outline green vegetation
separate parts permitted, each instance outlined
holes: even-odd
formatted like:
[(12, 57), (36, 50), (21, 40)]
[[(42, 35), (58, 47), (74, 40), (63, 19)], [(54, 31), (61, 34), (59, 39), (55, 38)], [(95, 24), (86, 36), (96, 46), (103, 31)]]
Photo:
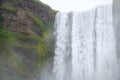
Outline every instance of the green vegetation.
[[(34, 1), (32, 4), (31, 0), (27, 4), (27, 1), (25, 0), (6, 0), (5, 2), (4, 0), (0, 6), (0, 9), (2, 9), (2, 11), (0, 15), (0, 74), (1, 72), (4, 76), (2, 77), (9, 75), (9, 73), (11, 77), (9, 79), (13, 80), (12, 79), (12, 74), (14, 79), (15, 80), (19, 79), (20, 80), (24, 80), (18, 77), (26, 78), (28, 80), (27, 77), (29, 78), (29, 76), (31, 80), (32, 76), (35, 77), (34, 74), (43, 66), (46, 61), (51, 55), (53, 52), (51, 49), (51, 34), (48, 34), (52, 32), (51, 30), (53, 27), (52, 28), (54, 17), (54, 11), (49, 8), (48, 5), (42, 3), (38, 0), (32, 0)], [(13, 73), (14, 74), (18, 75), (16, 77), (15, 79)], [(27, 22), (24, 20), (28, 20)], [(40, 30), (35, 30), (38, 29)], [(40, 4), (40, 8), (39, 6)], [(35, 7), (35, 11), (34, 9)]]
[(15, 43), (16, 38), (16, 34), (4, 28), (3, 21), (3, 19), (1, 15), (0, 18), (0, 63), (1, 67), (0, 65), (0, 71), (4, 71), (2, 70), (6, 71), (8, 69), (4, 67), (1, 66), (7, 63), (10, 67), (10, 64), (15, 70), (23, 75), (27, 75), (28, 74), (26, 68), (23, 63), (21, 57), (16, 54), (13, 50), (13, 46)]
[[(48, 47), (45, 41), (45, 39), (40, 37), (41, 36), (35, 35), (33, 34), (28, 36), (21, 34), (16, 34), (16, 40), (19, 40), (17, 41), (16, 41), (15, 46), (22, 48), (26, 48), (36, 51), (37, 55), (36, 57), (36, 61), (38, 64), (44, 59), (42, 58), (46, 58), (44, 57), (48, 55)], [(34, 45), (32, 44), (28, 44), (24, 42), (24, 44), (22, 44), (18, 41), (21, 40), (25, 40), (23, 39), (34, 40), (38, 43)]]
[[(38, 55), (36, 59), (37, 61), (37, 63), (44, 58), (44, 57), (48, 55), (48, 48), (44, 38), (39, 37), (41, 36), (33, 35), (29, 35), (29, 36), (22, 34), (16, 33), (12, 33), (8, 31), (2, 30), (4, 31), (0, 32), (0, 43), (5, 43), (9, 46), (14, 46), (18, 47), (31, 49), (35, 51), (36, 51), (37, 55)], [(24, 44), (21, 44), (20, 41), (23, 40), (34, 40), (38, 43), (34, 45), (35, 44), (27, 44), (27, 43), (23, 41)], [(2, 49), (2, 46), (1, 47)], [(38, 60), (39, 58), (39, 61)]]
[(5, 9), (7, 10), (16, 12), (17, 11), (17, 7), (14, 6), (14, 3), (9, 3), (7, 2), (3, 4), (0, 6), (0, 8)]
[(2, 16), (0, 16), (0, 45), (4, 43), (4, 44), (8, 44), (12, 43), (12, 36), (11, 38), (12, 32), (8, 31), (9, 30), (4, 29), (3, 20)]
[(42, 21), (39, 17), (34, 16), (33, 19), (33, 20), (35, 23), (36, 24), (40, 27), (41, 31), (42, 31), (46, 30), (44, 29), (45, 27)]
[(9, 45), (12, 44), (13, 40), (12, 34), (13, 36), (12, 32), (5, 29), (0, 29), (0, 46), (2, 44), (6, 45), (5, 44)]
[(38, 0), (31, 0), (36, 3), (41, 2)]
[[(52, 23), (50, 22), (43, 22), (41, 18), (40, 17), (40, 16), (33, 14), (35, 13), (31, 14), (28, 9), (27, 15), (32, 19), (32, 20), (39, 28), (41, 31), (42, 36), (38, 35), (39, 34), (33, 33), (32, 32), (28, 34), (23, 33), (26, 31), (21, 32), (17, 31), (15, 32), (10, 30), (8, 30), (12, 28), (7, 25), (6, 26), (2, 23), (4, 23), (2, 16), (0, 16), (0, 72), (3, 71), (9, 71), (8, 68), (4, 67), (4, 64), (6, 64), (11, 68), (12, 68), (17, 72), (25, 76), (30, 74), (32, 72), (29, 72), (28, 68), (30, 67), (26, 66), (23, 60), (23, 57), (16, 52), (15, 51), (16, 48), (22, 49), (26, 49), (26, 53), (28, 49), (29, 50), (30, 50), (34, 52), (35, 53), (35, 57), (33, 58), (33, 62), (35, 61), (39, 68), (39, 65), (40, 67), (43, 62), (44, 64), (44, 61), (48, 58), (49, 54), (49, 47), (47, 43), (47, 40), (46, 40), (50, 32), (50, 30)], [(17, 8), (18, 2), (18, 1), (22, 1), (20, 0), (12, 0), (12, 4), (11, 2), (9, 3), (7, 2), (1, 5), (0, 8), (11, 11), (16, 12), (19, 8), (18, 6)], [(54, 15), (52, 14), (53, 12), (48, 11), (50, 7), (48, 7), (48, 5), (42, 3), (38, 0), (32, 0), (35, 2), (40, 4), (46, 9), (47, 9), (46, 11), (50, 12), (50, 15)], [(25, 32), (27, 33), (27, 31)], [(10, 28), (7, 28), (8, 27)], [(22, 54), (22, 51), (21, 52)]]
[(7, 71), (7, 68), (1, 66), (3, 65), (7, 63), (7, 64), (13, 66), (11, 67), (16, 68), (14, 69), (24, 75), (28, 74), (24, 72), (27, 72), (24, 65), (23, 64), (22, 59), (13, 51), (12, 47), (15, 40), (15, 38), (14, 33), (4, 28), (3, 19), (1, 15), (0, 16), (0, 63), (1, 67), (0, 65), (0, 71), (5, 70), (3, 71)]
[[(3, 20), (1, 16), (0, 21), (1, 19), (0, 23), (1, 21), (0, 25), (1, 23), (0, 28), (0, 44), (4, 44), (5, 46), (5, 43), (8, 47), (9, 49), (9, 46), (12, 47), (10, 46), (14, 47), (14, 46), (22, 48), (26, 48), (36, 51), (37, 55), (36, 57), (36, 61), (38, 64), (42, 62), (42, 61), (45, 57), (46, 56), (48, 55), (48, 46), (46, 42), (45, 38), (48, 34), (49, 30), (44, 31), (46, 30), (44, 30), (44, 26), (42, 22), (39, 18), (35, 17), (33, 19), (38, 26), (40, 26), (40, 30), (41, 28), (43, 32), (43, 37), (41, 37), (35, 34), (32, 34), (28, 35), (15, 32), (12, 32), (6, 29), (4, 29)], [(30, 44), (23, 41), (27, 41), (29, 40), (33, 40), (38, 44)], [(2, 47), (4, 46), (0, 46), (0, 49), (4, 48)], [(20, 42), (22, 41), (23, 43)], [(6, 53), (8, 52), (3, 52)]]
[(42, 20), (37, 16), (32, 15), (31, 12), (28, 12), (27, 15), (33, 19), (34, 23), (38, 26), (39, 26), (39, 27), (42, 32), (42, 33), (46, 31), (47, 30), (49, 29), (46, 29), (46, 28)]

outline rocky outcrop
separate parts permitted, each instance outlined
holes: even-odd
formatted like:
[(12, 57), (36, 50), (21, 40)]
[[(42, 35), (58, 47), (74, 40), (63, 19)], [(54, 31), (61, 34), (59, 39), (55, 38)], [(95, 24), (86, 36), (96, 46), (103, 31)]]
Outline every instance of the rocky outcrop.
[(51, 44), (53, 45), (54, 42), (52, 36), (53, 25), (54, 21), (54, 17), (56, 13), (56, 11), (52, 10), (50, 7), (45, 4), (42, 3), (38, 0), (0, 0), (0, 80), (33, 80), (35, 74), (40, 68), (43, 63), (48, 57), (48, 56), (52, 55), (53, 51)]
[(36, 24), (34, 24), (35, 22), (32, 18), (38, 17), (43, 23), (46, 26), (43, 26), (47, 28), (52, 21), (53, 24), (54, 19), (55, 11), (52, 11), (51, 8), (46, 5), (41, 3), (42, 2), (37, 2), (37, 0), (36, 1), (34, 0), (17, 0), (19, 1), (15, 0), (1, 0), (2, 4), (1, 2), (1, 12), (3, 15), (5, 21), (5, 25), (10, 29), (13, 31), (17, 31), (25, 33), (24, 32), (24, 30), (28, 32), (29, 34), (29, 31), (36, 32), (36, 33), (40, 33), (40, 32)]

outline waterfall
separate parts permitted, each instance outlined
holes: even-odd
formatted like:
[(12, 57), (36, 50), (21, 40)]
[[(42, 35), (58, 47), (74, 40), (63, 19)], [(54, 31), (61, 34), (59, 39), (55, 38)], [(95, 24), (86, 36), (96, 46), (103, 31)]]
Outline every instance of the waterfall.
[(102, 5), (92, 10), (84, 12), (75, 12), (61, 13), (57, 13), (55, 21), (55, 26), (54, 24), (55, 30), (56, 44), (55, 49), (54, 64), (53, 73), (55, 77), (55, 80), (119, 80), (118, 77), (119, 77), (118, 66), (117, 58), (116, 53), (116, 41), (112, 18), (112, 5)]

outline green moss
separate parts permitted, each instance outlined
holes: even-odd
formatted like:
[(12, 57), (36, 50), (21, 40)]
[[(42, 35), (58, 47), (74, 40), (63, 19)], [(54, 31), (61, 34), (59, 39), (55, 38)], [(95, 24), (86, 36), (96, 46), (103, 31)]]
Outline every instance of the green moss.
[[(3, 19), (1, 15), (0, 18), (0, 45), (3, 44), (12, 44), (13, 40), (14, 41), (12, 37), (13, 33), (12, 32), (5, 29), (4, 30)], [(0, 47), (2, 47), (1, 45)]]
[(22, 75), (28, 75), (29, 73), (26, 67), (24, 66), (25, 64), (24, 65), (21, 57), (17, 55), (18, 54), (13, 51), (13, 45), (14, 47), (16, 42), (17, 36), (16, 38), (17, 35), (16, 34), (5, 29), (0, 29), (0, 63), (1, 67), (0, 65), (0, 71), (4, 70), (5, 72), (6, 68), (2, 67), (2, 65), (6, 64), (10, 66), (14, 69), (16, 70), (16, 72), (20, 73)]
[[(48, 46), (46, 42), (45, 37), (49, 34), (49, 30), (44, 30), (43, 33), (43, 37), (41, 37), (35, 34), (27, 35), (15, 32), (12, 32), (6, 29), (4, 29), (3, 20), (1, 16), (0, 21), (1, 19), (0, 32), (0, 44), (7, 44), (8, 47), (7, 48), (12, 47), (10, 46), (14, 46), (24, 48), (28, 48), (33, 50), (36, 51), (37, 54), (36, 59), (37, 64), (40, 64), (49, 53), (48, 52)], [(33, 40), (37, 42), (37, 43), (36, 45), (24, 43), (25, 44), (21, 44), (19, 41), (21, 40), (27, 40), (25, 41), (29, 40)], [(40, 25), (42, 24), (40, 19), (39, 19), (36, 17), (34, 17), (34, 22), (35, 20), (36, 24), (38, 23), (38, 25), (43, 27), (43, 25)], [(22, 66), (18, 64), (17, 66), (17, 63), (13, 63), (14, 66), (19, 69), (19, 67)], [(5, 52), (7, 51), (5, 49), (3, 53), (7, 53), (9, 52)], [(3, 47), (4, 46), (0, 46), (1, 51)], [(41, 24), (39, 24), (40, 21)], [(11, 52), (11, 48), (10, 49)]]
[(28, 73), (23, 63), (21, 58), (13, 51), (13, 48), (12, 50), (14, 43), (15, 45), (16, 40), (17, 36), (16, 38), (17, 35), (14, 33), (4, 28), (3, 21), (2, 17), (0, 15), (0, 63), (1, 67), (0, 65), (0, 71), (6, 71), (6, 68), (2, 67), (2, 65), (6, 64), (14, 68), (17, 72), (22, 74), (23, 75), (27, 75)]
[(45, 26), (43, 22), (39, 17), (34, 15), (30, 12), (27, 12), (26, 14), (33, 19), (34, 23), (38, 26), (39, 26), (40, 30), (43, 32), (45, 30)]
[(34, 15), (33, 20), (38, 26), (39, 26), (42, 31), (44, 31), (45, 30), (44, 25), (42, 21), (39, 17), (35, 16)]
[(7, 2), (3, 4), (0, 6), (0, 8), (5, 9), (11, 11), (15, 11), (16, 12), (17, 11), (17, 7), (15, 7), (13, 3), (9, 3)]
[(16, 46), (21, 47), (33, 49), (39, 54), (41, 55), (41, 57), (47, 54), (48, 52), (47, 53), (48, 49), (47, 51), (47, 45), (44, 38), (39, 37), (41, 36), (33, 35), (26, 36), (24, 35), (25, 36), (20, 35), (16, 37), (19, 39), (25, 39), (26, 38), (30, 40), (30, 39), (35, 40), (38, 44), (37, 45), (33, 45), (29, 44), (28, 45), (24, 44), (20, 44), (18, 41), (15, 45), (18, 45)]
[(38, 0), (32, 0), (33, 2), (38, 3), (40, 1)]
[[(7, 61), (11, 61), (9, 63), (19, 72), (23, 74), (23, 73), (28, 74), (24, 72), (26, 72), (27, 72), (21, 58), (13, 51), (12, 50), (13, 47), (18, 47), (31, 49), (35, 51), (37, 56), (36, 57), (36, 62), (38, 65), (46, 59), (49, 54), (48, 46), (46, 42), (46, 35), (47, 37), (49, 33), (49, 29), (45, 29), (45, 27), (41, 19), (36, 16), (34, 16), (30, 14), (29, 14), (35, 23), (35, 24), (39, 26), (42, 31), (43, 36), (42, 37), (36, 34), (31, 33), (31, 34), (28, 35), (16, 32), (11, 32), (11, 31), (4, 28), (3, 22), (3, 18), (1, 16), (0, 19), (0, 44), (4, 44), (2, 45), (6, 44), (7, 46), (8, 47), (4, 50), (2, 50), (3, 48), (3, 46), (0, 46), (0, 53), (3, 53), (5, 55), (10, 55), (6, 53), (10, 53), (11, 51), (11, 55), (9, 56), (9, 60)], [(19, 41), (23, 41), (21, 40), (33, 40), (37, 42), (38, 43), (34, 45), (32, 44), (28, 44), (24, 42), (22, 45)]]
[(5, 44), (12, 44), (12, 43), (14, 40), (12, 36), (13, 35), (12, 32), (5, 29), (1, 29), (0, 32), (0, 44), (4, 43)]
[[(27, 48), (32, 50), (36, 52), (36, 56), (37, 54), (35, 61), (36, 59), (36, 62), (38, 65), (42, 63), (40, 62), (43, 62), (45, 59), (45, 57), (46, 59), (49, 53), (48, 52), (48, 46), (44, 37), (43, 38), (37, 35), (33, 34), (29, 35), (30, 36), (26, 35), (17, 33), (16, 34), (15, 36), (16, 40), (14, 44), (14, 46), (21, 48)], [(18, 41), (20, 40), (24, 40), (22, 39), (34, 40), (38, 43), (36, 45), (24, 43), (22, 44)]]

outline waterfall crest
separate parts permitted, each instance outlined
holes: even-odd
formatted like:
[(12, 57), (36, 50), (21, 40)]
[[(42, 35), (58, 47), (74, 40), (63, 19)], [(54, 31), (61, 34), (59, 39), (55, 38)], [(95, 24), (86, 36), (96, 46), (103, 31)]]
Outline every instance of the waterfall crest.
[(75, 12), (61, 13), (57, 13), (55, 21), (55, 26), (54, 24), (55, 29), (56, 43), (55, 51), (54, 64), (53, 74), (55, 75), (55, 80), (120, 80), (118, 79), (119, 75), (118, 70), (118, 65), (116, 53), (116, 41), (113, 24), (112, 13), (112, 5), (105, 5), (96, 8), (90, 11), (82, 12)]

